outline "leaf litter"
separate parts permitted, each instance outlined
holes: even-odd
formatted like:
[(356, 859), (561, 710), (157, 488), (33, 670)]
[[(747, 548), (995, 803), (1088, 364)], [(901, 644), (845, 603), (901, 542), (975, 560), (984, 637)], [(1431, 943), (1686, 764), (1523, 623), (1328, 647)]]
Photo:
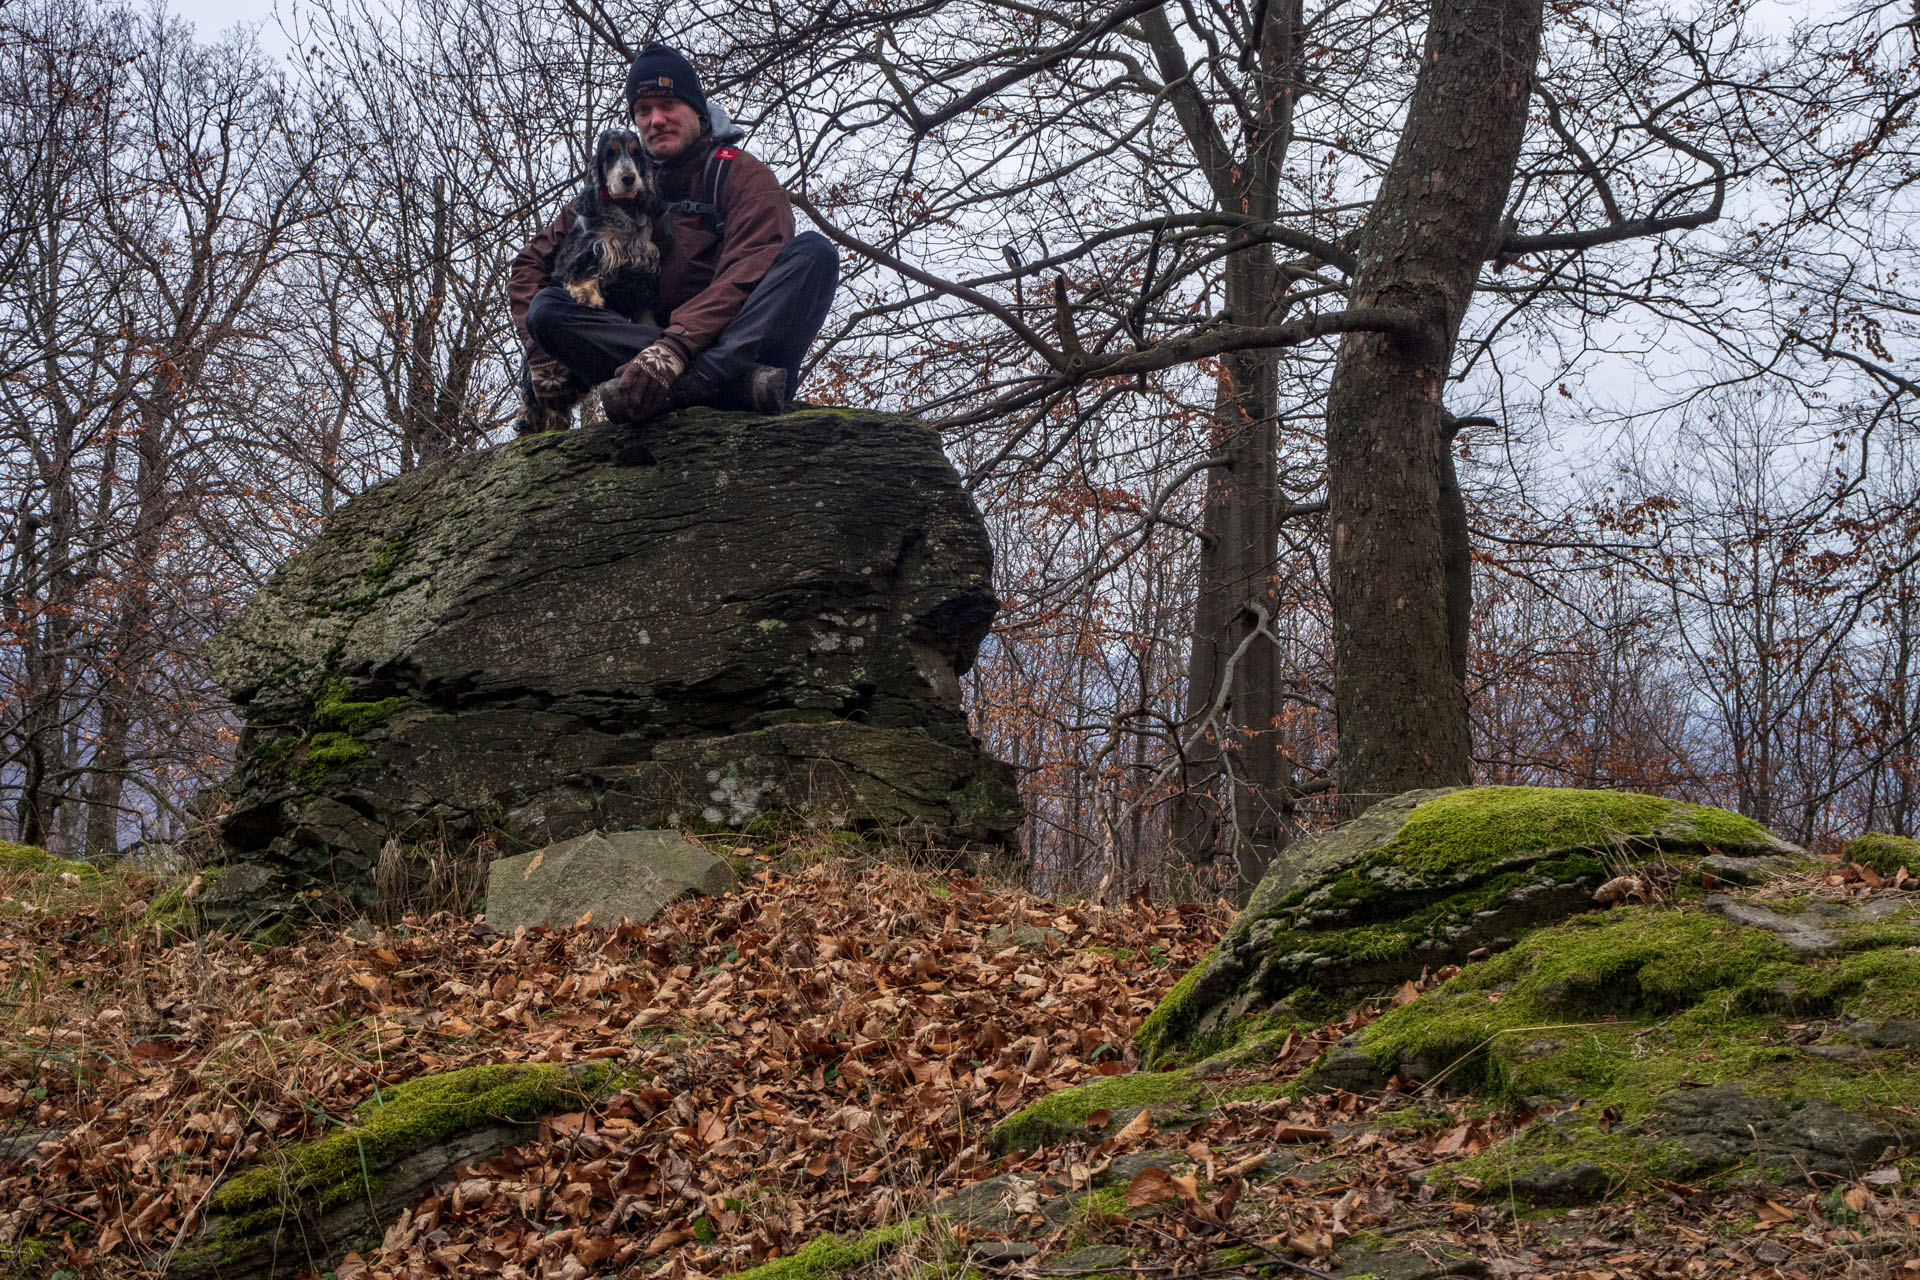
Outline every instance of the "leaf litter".
[[(157, 1273), (197, 1228), (218, 1179), (281, 1147), (325, 1134), (380, 1087), (480, 1063), (606, 1061), (618, 1084), (575, 1113), (548, 1118), (534, 1139), (450, 1175), (386, 1227), (380, 1247), (341, 1265), (338, 1280), (455, 1276), (721, 1275), (794, 1252), (813, 1237), (903, 1223), (941, 1194), (1004, 1172), (1034, 1178), (1044, 1195), (1083, 1194), (1130, 1153), (1177, 1151), (1173, 1168), (1151, 1165), (1062, 1223), (1035, 1208), (1014, 1230), (1052, 1253), (1097, 1242), (1126, 1244), (1142, 1272), (1191, 1275), (1322, 1274), (1358, 1245), (1458, 1251), (1491, 1275), (1625, 1277), (1920, 1275), (1920, 1211), (1891, 1167), (1829, 1192), (1709, 1195), (1681, 1185), (1536, 1222), (1513, 1206), (1437, 1198), (1426, 1171), (1502, 1139), (1514, 1122), (1448, 1099), (1254, 1096), (1297, 1077), (1326, 1045), (1370, 1021), (1372, 1008), (1288, 1041), (1265, 1069), (1218, 1080), (1224, 1102), (1172, 1133), (1143, 1111), (1128, 1125), (1033, 1152), (994, 1156), (988, 1136), (996, 1121), (1058, 1088), (1138, 1068), (1132, 1034), (1160, 997), (1215, 941), (1231, 912), (1135, 897), (1119, 907), (1051, 902), (955, 876), (841, 862), (752, 876), (735, 895), (678, 904), (653, 925), (501, 934), (446, 912), (366, 935), (314, 928), (293, 945), (261, 950), (222, 936), (164, 946), (138, 926), (140, 901), (0, 902), (0, 1244), (54, 1241), (59, 1268), (76, 1279)], [(1039, 948), (993, 943), (1011, 925), (1053, 930)], [(1046, 1260), (1014, 1252), (1021, 1275), (1048, 1275)], [(950, 1251), (977, 1247), (965, 1230), (950, 1233)]]

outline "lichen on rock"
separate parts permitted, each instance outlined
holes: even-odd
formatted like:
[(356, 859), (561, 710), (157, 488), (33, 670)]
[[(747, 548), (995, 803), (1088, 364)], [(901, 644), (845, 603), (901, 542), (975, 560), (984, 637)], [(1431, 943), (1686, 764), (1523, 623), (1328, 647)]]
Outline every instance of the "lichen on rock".
[(1220, 1050), (1245, 1035), (1289, 1022), (1327, 1016), (1430, 969), (1510, 946), (1525, 931), (1589, 909), (1594, 888), (1617, 873), (1651, 861), (1688, 863), (1712, 856), (1792, 862), (1805, 855), (1749, 819), (1718, 809), (1630, 793), (1532, 787), (1486, 787), (1411, 792), (1382, 802), (1340, 828), (1305, 841), (1278, 860), (1213, 954), (1167, 996), (1142, 1027), (1140, 1045), (1152, 1061), (1192, 1060)]

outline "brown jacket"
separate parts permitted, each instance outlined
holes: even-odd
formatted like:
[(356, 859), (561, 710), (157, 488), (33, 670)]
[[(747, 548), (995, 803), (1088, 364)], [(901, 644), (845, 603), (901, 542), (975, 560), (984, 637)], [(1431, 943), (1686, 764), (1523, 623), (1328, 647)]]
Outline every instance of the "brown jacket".
[[(664, 339), (674, 343), (689, 360), (714, 341), (739, 310), (796, 230), (790, 201), (767, 166), (743, 151), (735, 154), (717, 201), (725, 222), (724, 241), (715, 235), (705, 214), (672, 213), (673, 235), (669, 239), (658, 221), (652, 237), (661, 250), (661, 306), (667, 317)], [(512, 321), (523, 343), (531, 344), (525, 316), (534, 295), (548, 283), (554, 254), (578, 216), (572, 201), (511, 260), (507, 285)], [(661, 195), (667, 202), (699, 199), (698, 184), (713, 144), (704, 141), (661, 168), (657, 175)]]

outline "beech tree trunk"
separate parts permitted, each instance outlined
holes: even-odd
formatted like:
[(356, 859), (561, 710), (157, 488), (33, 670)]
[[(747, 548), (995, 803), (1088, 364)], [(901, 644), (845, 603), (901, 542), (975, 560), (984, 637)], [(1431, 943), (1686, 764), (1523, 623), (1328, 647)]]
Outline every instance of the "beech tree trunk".
[(1408, 308), (1425, 320), (1421, 336), (1350, 333), (1341, 345), (1329, 392), (1327, 431), (1338, 731), (1337, 772), (1346, 811), (1357, 811), (1384, 794), (1470, 781), (1471, 761), (1462, 647), (1454, 640), (1466, 586), (1457, 492), (1445, 494), (1452, 476), (1441, 401), (1451, 350), (1482, 265), (1495, 242), (1523, 135), (1542, 21), (1541, 0), (1433, 0), (1422, 65), (1399, 144), (1360, 238), (1352, 306)]
[[(1188, 677), (1187, 725), (1199, 725), (1224, 693), (1225, 715), (1188, 750), (1182, 788), (1170, 811), (1173, 843), (1188, 858), (1201, 863), (1223, 855), (1233, 858), (1243, 900), (1286, 842), (1286, 818), (1296, 796), (1275, 725), (1282, 706), (1279, 651), (1266, 637), (1244, 642), (1275, 612), (1275, 562), (1281, 509), (1277, 439), (1277, 352), (1268, 349), (1225, 356), (1212, 426), (1212, 452), (1226, 461), (1208, 471)], [(1281, 169), (1292, 135), (1301, 11), (1299, 0), (1281, 0), (1261, 26), (1237, 148), (1227, 142), (1193, 90), (1192, 72), (1164, 14), (1152, 10), (1140, 18), (1187, 138), (1208, 177), (1219, 209), (1266, 220), (1277, 216)], [(1270, 245), (1254, 241), (1230, 255), (1223, 270), (1224, 317), (1236, 324), (1278, 323), (1285, 309), (1283, 279)]]

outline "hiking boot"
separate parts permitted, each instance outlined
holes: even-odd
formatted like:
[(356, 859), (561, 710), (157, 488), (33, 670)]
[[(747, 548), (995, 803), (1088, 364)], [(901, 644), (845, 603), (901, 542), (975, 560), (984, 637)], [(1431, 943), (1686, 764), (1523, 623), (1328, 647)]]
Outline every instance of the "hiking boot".
[[(673, 383), (661, 412), (669, 412), (696, 406), (745, 407), (762, 414), (785, 413), (792, 405), (787, 393), (788, 370), (771, 366), (753, 365), (740, 383), (732, 387), (721, 386), (693, 367), (686, 370)], [(600, 384), (596, 392), (603, 414), (614, 423), (637, 422), (616, 377)]]
[(608, 421), (618, 424), (627, 424), (636, 421), (629, 407), (617, 377), (601, 382), (593, 392), (604, 416)]
[(750, 368), (743, 382), (742, 388), (747, 405), (755, 412), (768, 415), (785, 413), (792, 407), (792, 401), (788, 391), (788, 369), (756, 364)]

